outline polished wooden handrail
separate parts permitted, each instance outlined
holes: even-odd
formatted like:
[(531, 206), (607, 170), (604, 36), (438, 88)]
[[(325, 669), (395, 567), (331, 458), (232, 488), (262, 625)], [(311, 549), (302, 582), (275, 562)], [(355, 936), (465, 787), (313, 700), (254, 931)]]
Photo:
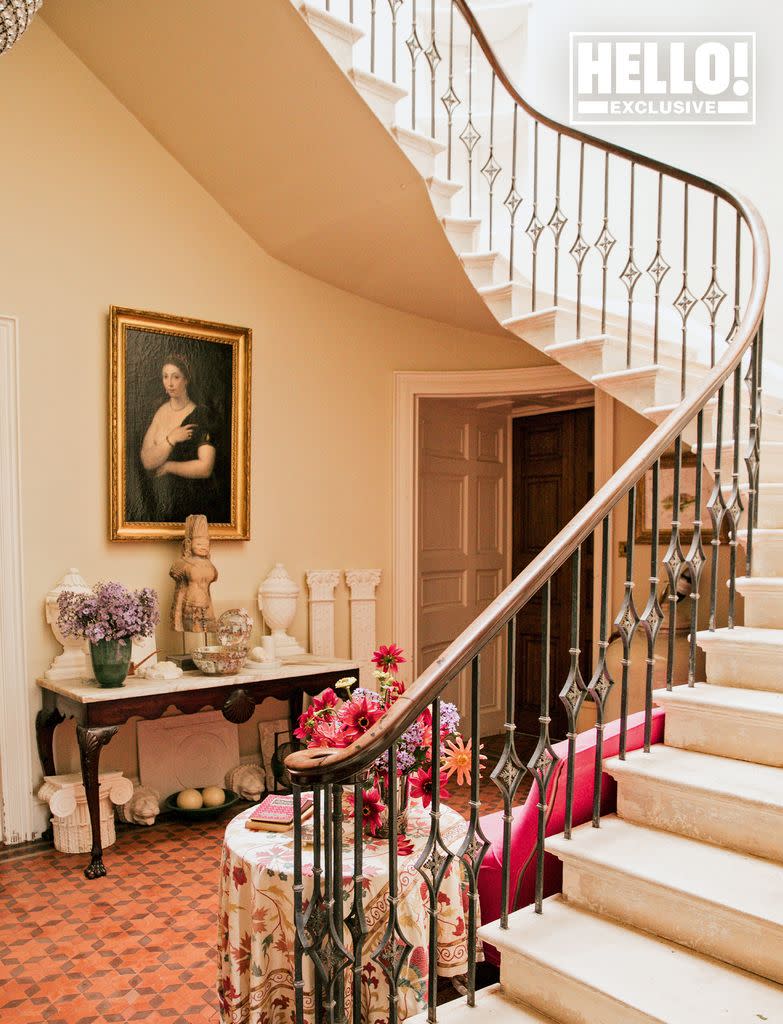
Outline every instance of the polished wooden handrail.
[(534, 109), (518, 92), (498, 61), (465, 0), (454, 0), (496, 76), (515, 102), (536, 121), (561, 134), (721, 197), (737, 211), (749, 231), (752, 244), (752, 275), (749, 299), (732, 342), (693, 395), (683, 400), (577, 514), (476, 619), (449, 646), (418, 678), (378, 723), (349, 747), (338, 749), (306, 749), (290, 755), (285, 762), (294, 780), (303, 786), (344, 782), (364, 772), (499, 632), (594, 531), (617, 504), (669, 448), (732, 374), (756, 335), (762, 319), (769, 278), (770, 260), (769, 243), (765, 225), (754, 205), (730, 188), (564, 125)]

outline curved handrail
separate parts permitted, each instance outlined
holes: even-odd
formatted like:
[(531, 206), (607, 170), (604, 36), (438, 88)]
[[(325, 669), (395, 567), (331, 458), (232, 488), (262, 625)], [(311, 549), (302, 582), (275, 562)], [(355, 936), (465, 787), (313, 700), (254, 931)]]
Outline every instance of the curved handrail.
[(693, 396), (683, 400), (559, 533), (417, 679), (370, 730), (345, 749), (309, 749), (290, 754), (285, 763), (295, 781), (303, 786), (343, 782), (364, 772), (470, 662), (538, 592), (671, 445), (718, 391), (738, 366), (760, 327), (769, 280), (770, 254), (766, 228), (754, 204), (727, 187), (562, 124), (536, 110), (518, 92), (497, 59), (465, 0), (453, 0), (497, 77), (514, 101), (533, 118), (556, 132), (704, 190), (729, 202), (747, 226), (752, 242), (752, 275), (749, 299), (732, 341)]

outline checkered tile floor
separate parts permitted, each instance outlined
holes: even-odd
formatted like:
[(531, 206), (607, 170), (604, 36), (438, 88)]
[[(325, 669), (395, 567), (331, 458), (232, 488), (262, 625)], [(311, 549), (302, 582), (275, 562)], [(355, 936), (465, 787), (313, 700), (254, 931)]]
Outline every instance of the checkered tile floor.
[[(86, 856), (67, 856), (48, 849), (0, 860), (0, 1024), (110, 1024), (114, 1022), (143, 1021), (147, 1024), (219, 1024), (215, 985), (216, 893), (222, 834), (232, 810), (221, 820), (192, 825), (166, 820), (151, 828), (127, 828), (119, 832), (116, 844), (105, 853), (109, 876), (89, 883), (82, 877)], [(503, 808), (498, 790), (487, 780), (482, 786), (482, 814)], [(468, 793), (450, 785), (452, 807), (466, 810)]]

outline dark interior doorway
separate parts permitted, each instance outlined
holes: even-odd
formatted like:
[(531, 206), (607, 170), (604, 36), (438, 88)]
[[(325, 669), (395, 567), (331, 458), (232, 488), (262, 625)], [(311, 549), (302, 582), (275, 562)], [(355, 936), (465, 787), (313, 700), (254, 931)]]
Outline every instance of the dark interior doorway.
[[(594, 409), (587, 408), (516, 418), (513, 423), (512, 570), (515, 577), (584, 505), (594, 492)], [(539, 735), (541, 669), (541, 599), (536, 597), (517, 616), (516, 725), (518, 734)], [(571, 597), (571, 562), (561, 568), (552, 580), (551, 597), (550, 704), (550, 734), (553, 739), (562, 739), (567, 731), (567, 718), (558, 694), (567, 677), (570, 663)], [(591, 659), (592, 623), (593, 549), (592, 538), (583, 545), (580, 595), (580, 667), (587, 682)]]

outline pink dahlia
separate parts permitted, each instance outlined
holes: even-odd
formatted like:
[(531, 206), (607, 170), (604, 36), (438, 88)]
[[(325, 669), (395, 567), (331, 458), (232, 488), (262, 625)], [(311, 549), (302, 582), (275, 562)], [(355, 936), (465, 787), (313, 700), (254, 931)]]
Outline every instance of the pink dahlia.
[(403, 656), (403, 649), (393, 643), (389, 645), (381, 645), (378, 650), (373, 653), (372, 660), (376, 667), (383, 671), (394, 673), (399, 665), (407, 661)]

